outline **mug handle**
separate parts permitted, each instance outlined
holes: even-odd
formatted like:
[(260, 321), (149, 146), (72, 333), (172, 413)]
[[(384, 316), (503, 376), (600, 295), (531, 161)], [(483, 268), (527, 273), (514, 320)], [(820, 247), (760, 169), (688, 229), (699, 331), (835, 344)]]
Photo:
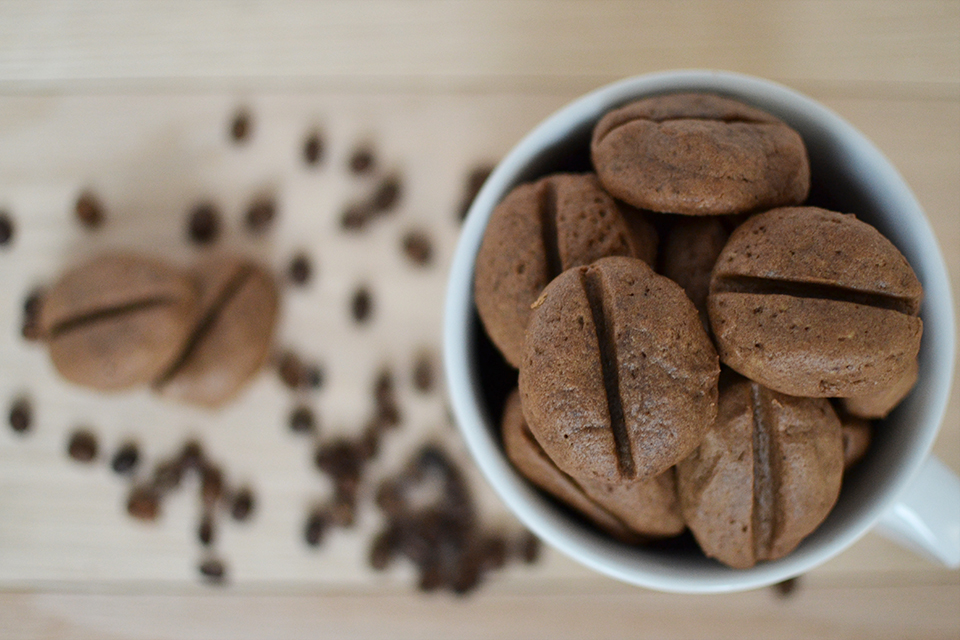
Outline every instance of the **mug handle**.
[(960, 568), (960, 478), (934, 456), (929, 455), (920, 470), (894, 504), (886, 511), (877, 524), (876, 531), (892, 541), (920, 555), (941, 563), (950, 568)]

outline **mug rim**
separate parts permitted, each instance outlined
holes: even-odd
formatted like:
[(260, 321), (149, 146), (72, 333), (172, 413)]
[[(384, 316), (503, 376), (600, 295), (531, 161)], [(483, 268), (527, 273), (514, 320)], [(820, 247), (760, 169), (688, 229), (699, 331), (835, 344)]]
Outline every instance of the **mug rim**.
[[(510, 510), (541, 539), (573, 559), (601, 573), (635, 585), (668, 592), (699, 593), (739, 591), (770, 585), (803, 573), (841, 553), (871, 529), (919, 471), (937, 436), (949, 398), (954, 362), (954, 314), (951, 290), (943, 256), (926, 216), (908, 185), (881, 151), (851, 124), (818, 102), (794, 90), (772, 81), (732, 72), (690, 69), (640, 75), (603, 86), (565, 105), (536, 126), (497, 165), (470, 207), (453, 257), (445, 301), (443, 346), (445, 374), (456, 424), (481, 472)], [(801, 121), (839, 146), (847, 156), (842, 161), (868, 167), (864, 179), (872, 182), (870, 193), (904, 212), (904, 236), (915, 245), (911, 252), (921, 257), (910, 261), (926, 291), (920, 317), (937, 321), (924, 323), (924, 341), (936, 347), (927, 351), (928, 367), (921, 367), (923, 380), (922, 398), (913, 403), (921, 407), (922, 423), (911, 439), (912, 445), (885, 482), (886, 490), (873, 491), (874, 499), (838, 524), (839, 530), (827, 539), (815, 531), (797, 549), (779, 560), (760, 563), (750, 569), (731, 569), (709, 559), (697, 576), (685, 575), (675, 568), (631, 552), (630, 562), (625, 561), (626, 546), (571, 521), (514, 470), (493, 435), (500, 417), (486, 415), (471, 352), (474, 332), (483, 330), (474, 319), (473, 285), (475, 260), (492, 210), (513, 186), (523, 181), (525, 172), (543, 151), (559, 144), (578, 127), (590, 126), (611, 109), (641, 97), (690, 90), (724, 94), (764, 109), (790, 123)]]

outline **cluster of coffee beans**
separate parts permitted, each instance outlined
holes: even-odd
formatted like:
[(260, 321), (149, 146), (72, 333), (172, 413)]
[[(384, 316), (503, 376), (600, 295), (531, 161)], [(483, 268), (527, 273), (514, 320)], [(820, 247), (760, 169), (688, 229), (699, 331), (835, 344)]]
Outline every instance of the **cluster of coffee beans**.
[(370, 549), (369, 563), (375, 570), (384, 571), (396, 557), (405, 557), (417, 567), (419, 574), (419, 588), (424, 591), (446, 589), (458, 594), (465, 594), (478, 587), (486, 573), (503, 568), (511, 558), (518, 558), (528, 563), (535, 562), (539, 555), (539, 540), (527, 532), (514, 541), (497, 531), (486, 531), (479, 520), (476, 508), (464, 476), (444, 450), (436, 445), (427, 444), (418, 451), (398, 474), (383, 481), (377, 490), (376, 501), (388, 522), (375, 538)]

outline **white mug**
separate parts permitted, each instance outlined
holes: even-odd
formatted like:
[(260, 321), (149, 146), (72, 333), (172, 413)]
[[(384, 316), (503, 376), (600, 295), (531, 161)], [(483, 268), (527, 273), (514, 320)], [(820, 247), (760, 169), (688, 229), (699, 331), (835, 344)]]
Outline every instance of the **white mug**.
[[(581, 563), (613, 578), (660, 591), (695, 593), (739, 591), (773, 584), (809, 571), (848, 548), (871, 528), (950, 567), (960, 566), (960, 479), (929, 453), (940, 426), (950, 394), (954, 355), (955, 317), (947, 271), (936, 238), (918, 202), (898, 172), (871, 142), (836, 114), (809, 98), (770, 81), (726, 72), (688, 70), (645, 75), (614, 83), (577, 99), (542, 122), (500, 162), (479, 193), (468, 214), (451, 267), (446, 300), (444, 326), (444, 363), (455, 419), (476, 462), (502, 500), (526, 526), (547, 543)], [(514, 186), (558, 170), (585, 168), (592, 128), (606, 111), (642, 97), (680, 91), (704, 91), (726, 95), (768, 111), (793, 126), (803, 137), (810, 155), (815, 191), (841, 210), (874, 225), (898, 247), (917, 273), (925, 292), (920, 314), (924, 330), (920, 349), (918, 382), (906, 400), (876, 427), (868, 456), (846, 474), (838, 501), (826, 520), (788, 556), (747, 569), (731, 569), (689, 548), (631, 546), (612, 539), (545, 496), (515, 471), (504, 455), (499, 436), (500, 411), (485, 398), (509, 370), (483, 367), (483, 334), (473, 302), (474, 267), (481, 240), (493, 209)]]

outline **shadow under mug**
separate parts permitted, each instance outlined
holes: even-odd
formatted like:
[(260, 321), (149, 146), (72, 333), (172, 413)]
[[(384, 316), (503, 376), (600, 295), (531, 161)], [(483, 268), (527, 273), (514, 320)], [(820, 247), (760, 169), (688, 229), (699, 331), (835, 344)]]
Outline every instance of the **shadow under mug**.
[[(765, 80), (726, 72), (686, 70), (639, 76), (608, 85), (570, 103), (535, 128), (496, 167), (470, 208), (453, 260), (446, 297), (444, 325), (444, 365), (455, 418), (476, 463), (505, 504), (532, 531), (550, 545), (583, 564), (618, 580), (662, 591), (693, 593), (737, 591), (761, 587), (797, 576), (834, 557), (875, 526), (880, 533), (949, 566), (960, 566), (960, 479), (930, 454), (949, 399), (955, 352), (955, 318), (946, 267), (936, 239), (922, 209), (898, 172), (872, 143), (842, 118), (813, 100), (783, 86)], [(808, 148), (812, 173), (811, 204), (852, 214), (878, 228), (907, 258), (925, 288), (920, 315), (925, 326), (919, 355), (919, 380), (910, 395), (887, 418), (877, 423), (867, 457), (846, 473), (838, 501), (826, 520), (788, 556), (747, 569), (732, 569), (702, 555), (691, 536), (648, 546), (634, 546), (618, 542), (533, 486), (513, 469), (502, 450), (499, 425), (504, 398), (516, 381), (516, 373), (503, 362), (484, 333), (473, 302), (474, 263), (493, 207), (515, 186), (556, 171), (590, 171), (589, 142), (594, 125), (606, 111), (643, 97), (680, 91), (704, 91), (729, 96), (772, 113), (799, 131)]]

